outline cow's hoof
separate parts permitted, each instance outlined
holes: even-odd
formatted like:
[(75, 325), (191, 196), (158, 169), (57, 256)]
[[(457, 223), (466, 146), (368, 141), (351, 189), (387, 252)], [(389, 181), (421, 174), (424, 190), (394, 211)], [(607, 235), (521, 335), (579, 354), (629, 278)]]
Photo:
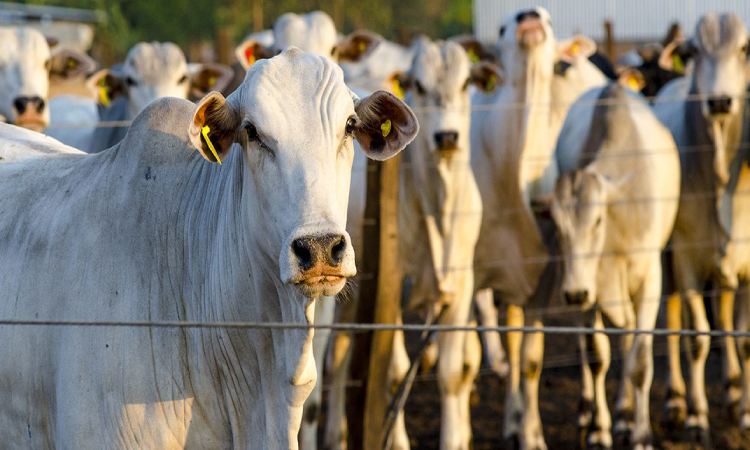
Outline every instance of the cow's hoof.
[(509, 450), (520, 450), (520, 440), (518, 434), (513, 434), (511, 435), (505, 436), (503, 440), (503, 444), (502, 448)]
[(672, 430), (680, 430), (682, 429), (687, 418), (687, 405), (684, 396), (675, 396), (670, 398), (669, 398), (665, 404), (663, 424), (665, 428)]
[(707, 449), (713, 448), (710, 436), (709, 430), (705, 428), (699, 427), (689, 427), (687, 430), (687, 435), (688, 441), (699, 445)]

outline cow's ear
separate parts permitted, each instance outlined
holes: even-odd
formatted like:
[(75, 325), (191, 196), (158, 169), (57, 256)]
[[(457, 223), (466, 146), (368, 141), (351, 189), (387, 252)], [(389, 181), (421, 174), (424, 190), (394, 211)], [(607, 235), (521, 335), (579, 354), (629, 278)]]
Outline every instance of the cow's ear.
[(97, 100), (97, 102), (106, 107), (113, 101), (120, 97), (125, 95), (126, 89), (126, 85), (123, 79), (118, 75), (108, 69), (102, 69), (89, 76), (86, 80), (86, 87)]
[(405, 92), (412, 88), (413, 84), (413, 80), (411, 74), (407, 72), (395, 71), (386, 79), (385, 85), (383, 88), (391, 92), (402, 100), (405, 98)]
[(223, 92), (233, 78), (234, 73), (230, 67), (222, 64), (214, 63), (204, 63), (202, 64), (189, 65), (188, 69), (188, 73), (190, 80), (190, 94), (196, 98), (201, 98), (211, 91)]
[(228, 156), (239, 125), (238, 117), (220, 93), (216, 92), (211, 92), (198, 103), (188, 126), (188, 135), (191, 143), (201, 154), (207, 160), (213, 162), (219, 162)]
[(484, 44), (477, 40), (474, 36), (468, 35), (463, 35), (450, 39), (462, 46), (467, 53), (472, 64), (478, 63), (482, 61), (496, 63), (494, 64), (499, 64), (499, 56), (496, 50), (492, 47)]
[(267, 47), (254, 39), (248, 39), (236, 47), (235, 52), (235, 56), (244, 69), (247, 70), (259, 59), (268, 59), (278, 54), (279, 52), (270, 47)]
[(693, 59), (697, 52), (697, 49), (692, 41), (674, 40), (665, 46), (659, 57), (658, 63), (662, 69), (680, 74), (684, 74), (688, 61)]
[(379, 90), (367, 97), (355, 101), (355, 110), (358, 119), (353, 134), (369, 158), (377, 160), (385, 160), (397, 154), (416, 137), (419, 127), (416, 117), (408, 106), (394, 95), (386, 91)]
[(46, 40), (49, 47), (51, 49), (55, 48), (59, 43), (59, 39), (51, 36), (45, 36), (45, 40)]
[(557, 59), (570, 63), (575, 62), (579, 57), (588, 58), (596, 53), (596, 43), (588, 37), (580, 35), (575, 36), (563, 41), (558, 42), (557, 47)]
[(70, 78), (91, 73), (96, 69), (96, 64), (92, 58), (80, 51), (68, 48), (61, 47), (51, 51), (50, 68), (50, 74), (66, 78)]
[(645, 79), (642, 73), (636, 68), (630, 67), (622, 71), (618, 76), (617, 82), (622, 86), (630, 89), (635, 92), (641, 92), (645, 88), (646, 84)]
[(362, 30), (355, 31), (342, 39), (332, 50), (332, 57), (341, 62), (356, 62), (365, 58), (373, 52), (382, 41), (382, 37), (374, 33), (367, 31)]
[(470, 72), (470, 77), (469, 81), (478, 87), (482, 91), (488, 93), (492, 93), (500, 86), (504, 84), (505, 80), (501, 69), (496, 64), (489, 62), (480, 62), (473, 65)]

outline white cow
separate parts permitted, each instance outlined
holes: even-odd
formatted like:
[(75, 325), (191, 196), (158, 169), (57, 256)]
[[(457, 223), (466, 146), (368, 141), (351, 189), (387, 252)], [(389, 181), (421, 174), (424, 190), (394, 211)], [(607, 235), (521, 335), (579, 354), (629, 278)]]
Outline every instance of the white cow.
[(212, 90), (221, 91), (231, 79), (232, 73), (228, 67), (217, 64), (187, 64), (184, 53), (178, 46), (170, 42), (143, 42), (136, 45), (130, 50), (124, 63), (112, 69), (103, 69), (88, 79), (89, 89), (96, 94), (97, 100), (69, 95), (58, 96), (50, 102), (53, 126), (46, 133), (62, 142), (90, 153), (99, 152), (114, 145), (124, 137), (128, 127), (80, 127), (80, 124), (117, 121), (129, 122), (152, 101), (160, 97), (199, 98)]
[[(588, 39), (580, 36), (558, 43), (553, 34), (549, 13), (544, 8), (533, 8), (512, 14), (501, 21), (497, 45), (506, 78), (505, 84), (493, 95), (477, 94), (471, 101), (479, 107), (473, 112), (471, 137), (472, 165), (482, 196), (484, 213), (475, 258), (475, 281), (477, 289), (492, 288), (497, 292), (501, 301), (509, 305), (524, 305), (529, 301), (547, 302), (554, 282), (540, 282), (550, 254), (530, 208), (530, 201), (552, 192), (557, 174), (557, 167), (553, 160), (554, 146), (570, 103), (588, 89), (604, 84), (605, 78), (586, 58), (595, 51), (595, 45)], [(528, 335), (523, 339), (525, 360), (523, 394), (520, 387), (521, 369), (520, 351), (521, 336), (514, 333), (508, 335), (508, 356), (511, 367), (505, 411), (505, 438), (518, 440), (524, 449), (546, 449), (538, 411), (538, 385), (543, 353), (543, 338), (541, 334)], [(508, 311), (509, 325), (523, 325), (523, 312), (516, 306), (511, 306)], [(535, 320), (534, 325), (542, 325), (541, 320)]]
[(270, 57), (287, 48), (294, 46), (304, 50), (330, 59), (336, 62), (351, 61), (357, 61), (369, 55), (376, 49), (383, 39), (377, 34), (365, 31), (356, 31), (345, 37), (340, 37), (336, 31), (336, 27), (331, 17), (323, 11), (315, 11), (305, 14), (287, 13), (279, 17), (273, 24), (273, 43), (269, 46), (264, 42), (265, 36), (259, 37), (251, 35), (235, 49), (236, 58), (246, 70), (256, 61)]
[(384, 39), (377, 35), (373, 40), (380, 43), (367, 56), (357, 61), (342, 61), (340, 64), (344, 72), (346, 84), (350, 86), (370, 91), (381, 89), (394, 90), (393, 74), (407, 72), (411, 66), (417, 48), (420, 44), (421, 38), (415, 39), (411, 46), (406, 47)]
[[(441, 43), (424, 42), (418, 47), (409, 72), (401, 77), (401, 85), (408, 90), (407, 103), (414, 109), (421, 127), (420, 132), (403, 159), (399, 192), (399, 245), (404, 274), (413, 280), (408, 307), (421, 309), (434, 318), (446, 307), (440, 323), (447, 325), (468, 325), (473, 294), (473, 255), (481, 221), (482, 202), (469, 163), (470, 98), (468, 88), (474, 82), (483, 89), (489, 85), (499, 86), (502, 80), (498, 68), (486, 62), (472, 67), (466, 51), (458, 44), (450, 41)], [(482, 357), (477, 333), (443, 333), (438, 336), (438, 379), (441, 396), (441, 450), (466, 450), (471, 448), (471, 429), (469, 413), (469, 396)], [(388, 396), (390, 386), (399, 383), (406, 374), (409, 364), (402, 333), (397, 333), (394, 342), (393, 359), (389, 374), (395, 378), (383, 391)], [(394, 449), (408, 449), (410, 444), (404, 427), (402, 411), (395, 428)]]
[(49, 92), (50, 75), (59, 78), (77, 77), (89, 70), (91, 60), (85, 54), (69, 49), (59, 48), (52, 52), (44, 36), (38, 31), (28, 28), (0, 28), (0, 42), (4, 43), (0, 56), (0, 121), (14, 124), (39, 131), (49, 125), (50, 115), (47, 105)]
[[(694, 59), (694, 69), (685, 79), (673, 81), (664, 88), (655, 106), (656, 114), (672, 132), (680, 151), (682, 178), (681, 199), (672, 242), (672, 282), (669, 291), (678, 293), (687, 304), (691, 328), (699, 330), (709, 330), (703, 300), (703, 291), (708, 283), (725, 292), (722, 296), (719, 317), (721, 327), (732, 329), (733, 298), (730, 292), (737, 288), (740, 262), (733, 261), (728, 249), (730, 239), (746, 225), (738, 220), (743, 212), (731, 207), (741, 171), (732, 168), (740, 166), (745, 157), (740, 145), (743, 121), (744, 97), (748, 82), (745, 71), (748, 55), (748, 33), (739, 16), (728, 14), (708, 14), (698, 22), (693, 39), (682, 45), (689, 46)], [(705, 390), (705, 365), (710, 343), (708, 335), (690, 338), (690, 408), (686, 424), (696, 439), (705, 444), (709, 443), (708, 402)], [(686, 415), (685, 386), (679, 365), (679, 339), (672, 338), (670, 348), (670, 387), (667, 409), (671, 418), (678, 421)], [(732, 339), (726, 339), (729, 355), (726, 369), (730, 387), (728, 398), (730, 403), (737, 403), (740, 371)], [(671, 329), (680, 327), (680, 302), (674, 296), (669, 303), (667, 315)], [(663, 97), (684, 92), (686, 87), (689, 95), (700, 96), (695, 100), (683, 100)]]
[(74, 148), (62, 145), (60, 142), (42, 134), (31, 130), (6, 124), (0, 124), (0, 134), (2, 141), (2, 146), (0, 146), (0, 161), (4, 162), (14, 162), (32, 158), (56, 156), (62, 154), (82, 154), (83, 152)]
[[(411, 141), (419, 129), (412, 111), (392, 95), (381, 91), (362, 99), (354, 99), (339, 68), (322, 58), (293, 49), (252, 67), (240, 89), (227, 98), (213, 92), (196, 105), (180, 99), (158, 99), (139, 114), (122, 143), (100, 154), (37, 159), (1, 166), (0, 254), (7, 263), (0, 275), (0, 311), (6, 319), (101, 320), (162, 320), (312, 323), (314, 306), (322, 295), (335, 295), (355, 273), (354, 254), (344, 228), (353, 152), (353, 136), (373, 159), (387, 159)], [(302, 406), (316, 379), (315, 362), (311, 356), (312, 330), (269, 330), (257, 329), (13, 327), (2, 327), (0, 378), (4, 401), (0, 409), (0, 439), (10, 448), (69, 448), (84, 449), (181, 448), (296, 449)], [(380, 126), (390, 119), (392, 132), (383, 137)]]
[[(620, 328), (654, 329), (659, 308), (662, 284), (661, 252), (671, 235), (677, 210), (680, 185), (679, 155), (670, 131), (660, 123), (642, 97), (617, 84), (585, 93), (572, 108), (559, 137), (556, 154), (561, 175), (556, 185), (551, 209), (559, 234), (560, 246), (565, 265), (562, 289), (567, 302), (581, 307), (581, 325), (602, 330), (604, 317)], [(618, 421), (613, 428), (636, 448), (650, 447), (652, 438), (649, 410), (649, 393), (654, 370), (652, 346), (653, 335), (637, 335), (626, 357), (625, 375), (617, 406)], [(602, 333), (582, 338), (584, 386), (582, 404), (592, 405), (592, 411), (582, 411), (583, 441), (591, 448), (612, 448), (612, 421), (607, 403), (605, 381), (610, 362), (609, 338)], [(587, 347), (595, 352), (586, 362)], [(635, 387), (635, 405), (631, 399)]]

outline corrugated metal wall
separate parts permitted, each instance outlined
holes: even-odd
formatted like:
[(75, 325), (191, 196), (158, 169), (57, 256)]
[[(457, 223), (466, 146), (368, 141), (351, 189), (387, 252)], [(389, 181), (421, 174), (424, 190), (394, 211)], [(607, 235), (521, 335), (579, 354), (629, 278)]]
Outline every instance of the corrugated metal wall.
[(675, 21), (680, 22), (687, 35), (691, 34), (696, 22), (703, 14), (713, 11), (724, 11), (737, 13), (750, 27), (750, 0), (535, 0), (474, 0), (474, 31), (478, 38), (487, 42), (496, 41), (499, 19), (519, 9), (537, 6), (545, 7), (551, 12), (556, 37), (565, 38), (580, 33), (599, 41), (604, 39), (604, 21), (610, 18), (613, 23), (615, 41), (637, 42), (658, 41), (665, 35), (670, 24)]

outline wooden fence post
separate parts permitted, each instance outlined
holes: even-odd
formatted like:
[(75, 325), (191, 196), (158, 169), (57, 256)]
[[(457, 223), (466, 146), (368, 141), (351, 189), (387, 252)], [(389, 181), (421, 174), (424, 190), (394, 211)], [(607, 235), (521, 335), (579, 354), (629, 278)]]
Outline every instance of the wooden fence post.
[(615, 46), (613, 32), (613, 25), (611, 20), (606, 20), (604, 24), (605, 30), (605, 47), (607, 55), (612, 63), (615, 64), (616, 58)]
[[(400, 315), (401, 273), (398, 255), (398, 234), (397, 211), (400, 155), (384, 162), (368, 161), (367, 182), (367, 194), (363, 232), (363, 263), (357, 314), (357, 323), (395, 323)], [(349, 389), (347, 397), (347, 413), (349, 450), (379, 450), (383, 440), (383, 428), (388, 402), (384, 390), (394, 335), (392, 331), (357, 333), (353, 337), (351, 375), (353, 388)]]

